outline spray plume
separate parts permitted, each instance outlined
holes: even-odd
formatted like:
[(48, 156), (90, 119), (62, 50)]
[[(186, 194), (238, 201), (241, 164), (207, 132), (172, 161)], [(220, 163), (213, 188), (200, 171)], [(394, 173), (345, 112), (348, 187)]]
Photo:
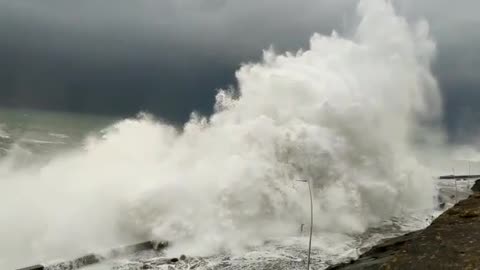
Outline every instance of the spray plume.
[[(412, 26), (396, 14), (390, 2), (381, 0), (364, 0), (358, 5), (359, 23), (352, 37), (343, 37), (334, 32), (328, 36), (313, 34), (308, 50), (293, 53), (277, 54), (272, 50), (265, 51), (263, 61), (244, 65), (237, 71), (238, 89), (220, 91), (216, 97), (216, 112), (209, 118), (194, 114), (181, 132), (148, 116), (121, 121), (104, 131), (102, 135), (86, 139), (84, 148), (59, 155), (45, 164), (19, 169), (12, 165), (12, 157), (4, 158), (0, 166), (2, 209), (0, 217), (0, 265), (9, 266), (61, 256), (66, 256), (101, 246), (108, 246), (141, 238), (157, 238), (171, 241), (186, 253), (203, 255), (224, 250), (236, 251), (271, 238), (293, 235), (309, 216), (306, 188), (294, 183), (298, 179), (312, 179), (316, 201), (315, 231), (338, 233), (360, 233), (381, 221), (399, 213), (403, 209), (423, 209), (432, 207), (433, 187), (430, 176), (417, 160), (412, 149), (412, 136), (421, 131), (417, 120), (434, 119), (440, 115), (440, 97), (430, 67), (436, 46), (429, 36), (427, 23), (421, 22)], [(236, 99), (233, 92), (240, 93)]]

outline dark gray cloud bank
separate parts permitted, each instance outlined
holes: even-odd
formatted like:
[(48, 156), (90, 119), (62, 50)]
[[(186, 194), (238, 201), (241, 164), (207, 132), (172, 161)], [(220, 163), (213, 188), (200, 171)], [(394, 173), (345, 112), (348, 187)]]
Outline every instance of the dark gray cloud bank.
[[(130, 115), (142, 110), (147, 110), (171, 121), (181, 122), (188, 118), (190, 111), (211, 112), (215, 89), (234, 83), (234, 72), (242, 62), (258, 59), (262, 50), (272, 44), (279, 50), (295, 50), (305, 46), (313, 32), (329, 33), (334, 28), (341, 32), (354, 23), (355, 0), (104, 0), (67, 1), (63, 0), (0, 0), (0, 105), (27, 107), (77, 112)], [(479, 45), (480, 41), (480, 18), (477, 14), (480, 4), (477, 0), (450, 1), (446, 0), (397, 0), (396, 4), (400, 13), (405, 14), (410, 21), (425, 17), (429, 22), (439, 50), (435, 71), (440, 81), (445, 102), (445, 124), (452, 140), (467, 140), (480, 129), (480, 78), (476, 75), (480, 65)]]

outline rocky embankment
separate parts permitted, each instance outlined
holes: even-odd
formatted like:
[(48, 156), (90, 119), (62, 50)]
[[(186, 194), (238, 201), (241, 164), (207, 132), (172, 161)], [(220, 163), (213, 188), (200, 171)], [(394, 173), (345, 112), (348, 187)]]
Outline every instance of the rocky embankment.
[(477, 180), (471, 191), (475, 192), (465, 200), (461, 201), (438, 217), (430, 226), (423, 230), (410, 233), (406, 235), (387, 240), (377, 245), (354, 261), (331, 267), (328, 269), (343, 270), (410, 269), (480, 269), (480, 180)]

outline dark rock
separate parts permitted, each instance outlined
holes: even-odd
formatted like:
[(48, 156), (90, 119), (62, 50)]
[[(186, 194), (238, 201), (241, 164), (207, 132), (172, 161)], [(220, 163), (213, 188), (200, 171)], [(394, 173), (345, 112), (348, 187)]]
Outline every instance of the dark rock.
[(47, 269), (78, 269), (82, 267), (98, 263), (106, 259), (102, 256), (97, 254), (87, 254), (87, 255), (68, 261), (58, 263), (54, 264), (48, 266)]
[(474, 192), (480, 192), (480, 179), (476, 180), (474, 185), (472, 186), (471, 190)]
[(445, 208), (446, 204), (445, 202), (441, 202), (441, 204), (440, 202), (438, 206), (439, 208), (439, 209), (443, 210)]
[(164, 241), (156, 241), (152, 243), (153, 245), (153, 249), (157, 250), (161, 250), (167, 247), (168, 247), (168, 242)]
[(47, 266), (37, 265), (19, 269), (17, 270), (32, 270), (55, 269), (78, 269), (82, 267), (98, 263), (108, 258), (113, 258), (128, 254), (136, 253), (136, 252), (153, 249), (156, 250), (160, 250), (168, 246), (168, 242), (162, 241), (148, 241), (112, 249), (108, 251), (98, 254), (92, 253), (75, 259), (62, 262), (55, 263)]
[(36, 265), (32, 266), (19, 269), (16, 270), (44, 270), (44, 266), (42, 265)]

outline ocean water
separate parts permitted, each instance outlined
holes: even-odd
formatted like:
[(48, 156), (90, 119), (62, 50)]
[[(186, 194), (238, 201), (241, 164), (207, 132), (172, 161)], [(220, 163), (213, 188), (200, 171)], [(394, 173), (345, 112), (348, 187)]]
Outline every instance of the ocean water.
[(30, 154), (44, 157), (70, 149), (80, 147), (86, 137), (97, 134), (102, 130), (119, 119), (112, 117), (49, 111), (22, 109), (0, 108), (0, 156), (5, 157), (11, 151), (22, 150)]

